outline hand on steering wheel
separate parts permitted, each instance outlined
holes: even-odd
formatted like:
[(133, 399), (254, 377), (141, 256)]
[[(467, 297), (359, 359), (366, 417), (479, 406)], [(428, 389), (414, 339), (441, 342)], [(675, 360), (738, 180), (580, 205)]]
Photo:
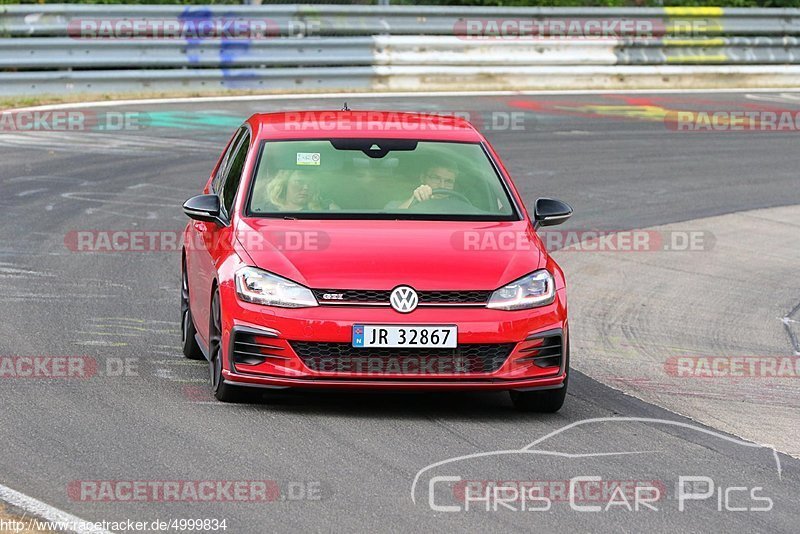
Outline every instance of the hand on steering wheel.
[(413, 191), (413, 198), (410, 206), (423, 201), (429, 200), (435, 195), (455, 198), (471, 205), (473, 203), (464, 195), (451, 189), (444, 189), (440, 188), (434, 189), (427, 185), (422, 185)]

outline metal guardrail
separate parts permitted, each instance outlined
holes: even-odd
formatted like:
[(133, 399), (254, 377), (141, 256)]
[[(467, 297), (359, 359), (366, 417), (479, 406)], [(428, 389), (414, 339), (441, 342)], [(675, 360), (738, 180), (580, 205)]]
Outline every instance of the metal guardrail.
[(241, 69), (173, 69), (103, 70), (3, 73), (0, 78), (4, 94), (15, 95), (76, 93), (80, 94), (183, 91), (199, 92), (206, 91), (239, 90), (282, 91), (290, 90), (309, 91), (350, 89), (357, 90), (370, 90), (375, 76), (374, 67), (334, 67), (305, 69), (289, 68), (274, 68), (257, 70)]
[(5, 73), (1, 75), (3, 90), (6, 95), (127, 93), (202, 92), (232, 90), (251, 90), (260, 92), (323, 91), (417, 91), (546, 90), (569, 88), (596, 89), (618, 89), (648, 87), (667, 87), (671, 89), (695, 89), (703, 87), (783, 87), (796, 86), (800, 75), (800, 66), (731, 65), (685, 66), (675, 65), (653, 66), (623, 65), (609, 66), (515, 66), (493, 67), (489, 73), (484, 67), (450, 66), (440, 67), (394, 66), (310, 68), (230, 69), (183, 69), (105, 70)]
[(644, 19), (661, 21), (671, 31), (693, 21), (708, 21), (706, 33), (710, 35), (790, 35), (800, 33), (800, 9), (696, 8), (565, 8), (551, 7), (529, 8), (487, 7), (324, 5), (200, 6), (160, 5), (134, 5), (46, 4), (0, 6), (0, 35), (15, 36), (66, 36), (69, 23), (88, 18), (127, 19), (200, 20), (204, 18), (226, 18), (270, 19), (287, 35), (293, 23), (296, 27), (311, 22), (318, 27), (319, 35), (366, 35), (381, 34), (404, 35), (452, 35), (455, 25), (467, 19), (491, 19), (512, 18), (535, 19)]
[(255, 41), (248, 43), (232, 43), (217, 39), (188, 43), (164, 39), (105, 41), (101, 42), (62, 38), (0, 39), (0, 69), (35, 70), (41, 69), (132, 68), (226, 68), (249, 67), (371, 65), (373, 60), (373, 40), (369, 37), (333, 38), (275, 39)]
[(572, 40), (554, 39), (488, 42), (479, 40), (467, 41), (454, 37), (427, 36), (423, 37), (401, 36), (376, 36), (375, 41), (375, 64), (386, 65), (585, 65), (748, 64), (785, 64), (800, 63), (800, 37), (731, 37), (684, 39), (677, 38)]
[[(674, 82), (714, 71), (722, 84), (739, 74), (751, 84), (797, 84), (794, 65), (800, 65), (800, 9), (642, 8), (521, 8), (410, 6), (309, 5), (218, 6), (47, 4), (0, 6), (0, 94), (156, 91), (219, 89), (287, 90), (296, 89), (370, 89), (551, 88), (565, 83), (574, 87), (591, 87), (659, 85), (659, 74)], [(103, 38), (101, 23), (142, 22), (157, 29), (165, 26), (197, 28), (208, 22), (240, 20), (258, 24), (263, 33), (235, 37), (131, 38)], [(553, 29), (572, 22), (636, 22), (610, 35), (571, 38)], [(506, 34), (492, 38), (471, 33), (471, 27), (487, 28), (509, 23), (511, 28), (528, 28), (531, 22), (542, 24), (539, 34)], [(650, 29), (644, 35), (630, 31), (631, 27)], [(727, 66), (720, 72), (710, 66)]]
[(695, 20), (715, 21), (707, 27), (712, 34), (728, 31), (742, 35), (783, 34), (796, 32), (800, 19), (800, 9), (651, 8), (512, 8), (478, 7), (320, 5), (220, 6), (136, 5), (131, 6), (121, 5), (98, 6), (92, 5), (50, 4), (33, 6), (27, 5), (0, 6), (0, 30), (10, 34), (29, 35), (66, 36), (69, 23), (89, 18), (124, 19), (201, 20), (205, 18), (267, 18), (282, 27), (287, 27), (292, 23), (315, 22), (322, 33), (372, 34), (377, 33), (404, 34), (451, 34), (455, 25), (466, 19), (496, 18), (561, 19), (584, 17), (598, 19), (639, 19), (662, 20), (665, 25), (680, 26), (683, 22)]

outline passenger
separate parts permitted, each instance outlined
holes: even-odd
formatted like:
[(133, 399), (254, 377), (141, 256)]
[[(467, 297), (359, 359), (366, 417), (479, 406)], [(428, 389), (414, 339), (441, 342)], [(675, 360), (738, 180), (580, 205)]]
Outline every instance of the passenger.
[(282, 169), (278, 171), (268, 183), (266, 189), (266, 202), (261, 204), (261, 211), (281, 211), (288, 212), (311, 211), (322, 211), (328, 209), (339, 209), (336, 205), (321, 198), (317, 185), (312, 178), (297, 170)]

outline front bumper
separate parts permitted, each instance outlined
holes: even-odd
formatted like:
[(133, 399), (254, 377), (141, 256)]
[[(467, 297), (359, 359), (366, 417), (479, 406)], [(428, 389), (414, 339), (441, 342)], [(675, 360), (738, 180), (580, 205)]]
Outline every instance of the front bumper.
[(565, 372), (553, 377), (521, 380), (438, 380), (434, 379), (418, 380), (393, 380), (389, 379), (373, 380), (357, 380), (335, 379), (329, 380), (307, 379), (299, 379), (243, 375), (224, 370), (223, 375), (226, 384), (240, 386), (279, 389), (295, 388), (322, 389), (378, 389), (428, 391), (510, 390), (525, 391), (556, 389), (563, 387), (565, 379)]
[[(225, 382), (232, 385), (273, 388), (380, 389), (407, 390), (528, 390), (561, 388), (564, 382), (568, 365), (567, 349), (568, 329), (564, 289), (561, 289), (552, 304), (537, 309), (512, 312), (468, 307), (419, 308), (410, 314), (400, 314), (389, 308), (330, 306), (295, 309), (270, 308), (240, 301), (232, 292), (223, 299), (223, 344), (225, 355), (222, 374)], [(351, 344), (352, 324), (453, 324), (457, 325), (459, 347), (475, 344), (504, 344), (512, 347), (503, 364), (491, 372), (363, 372), (319, 371), (309, 367), (293, 348), (292, 342), (305, 342)], [(542, 333), (562, 336), (560, 357), (533, 362)], [(251, 339), (267, 349), (253, 348), (254, 353), (266, 353), (268, 357), (242, 361), (240, 343), (234, 350), (234, 342), (241, 331), (262, 333)]]

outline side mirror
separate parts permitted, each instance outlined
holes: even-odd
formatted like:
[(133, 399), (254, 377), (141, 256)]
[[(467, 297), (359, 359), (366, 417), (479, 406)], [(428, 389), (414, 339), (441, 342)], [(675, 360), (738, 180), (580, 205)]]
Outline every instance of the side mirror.
[(195, 196), (187, 200), (183, 205), (183, 210), (185, 214), (193, 220), (216, 223), (222, 226), (227, 225), (227, 222), (222, 218), (220, 200), (218, 196), (214, 194), (205, 194)]
[(534, 227), (537, 228), (540, 226), (554, 226), (562, 223), (569, 219), (573, 212), (571, 206), (559, 200), (547, 198), (538, 198), (535, 204), (534, 215), (535, 222)]

